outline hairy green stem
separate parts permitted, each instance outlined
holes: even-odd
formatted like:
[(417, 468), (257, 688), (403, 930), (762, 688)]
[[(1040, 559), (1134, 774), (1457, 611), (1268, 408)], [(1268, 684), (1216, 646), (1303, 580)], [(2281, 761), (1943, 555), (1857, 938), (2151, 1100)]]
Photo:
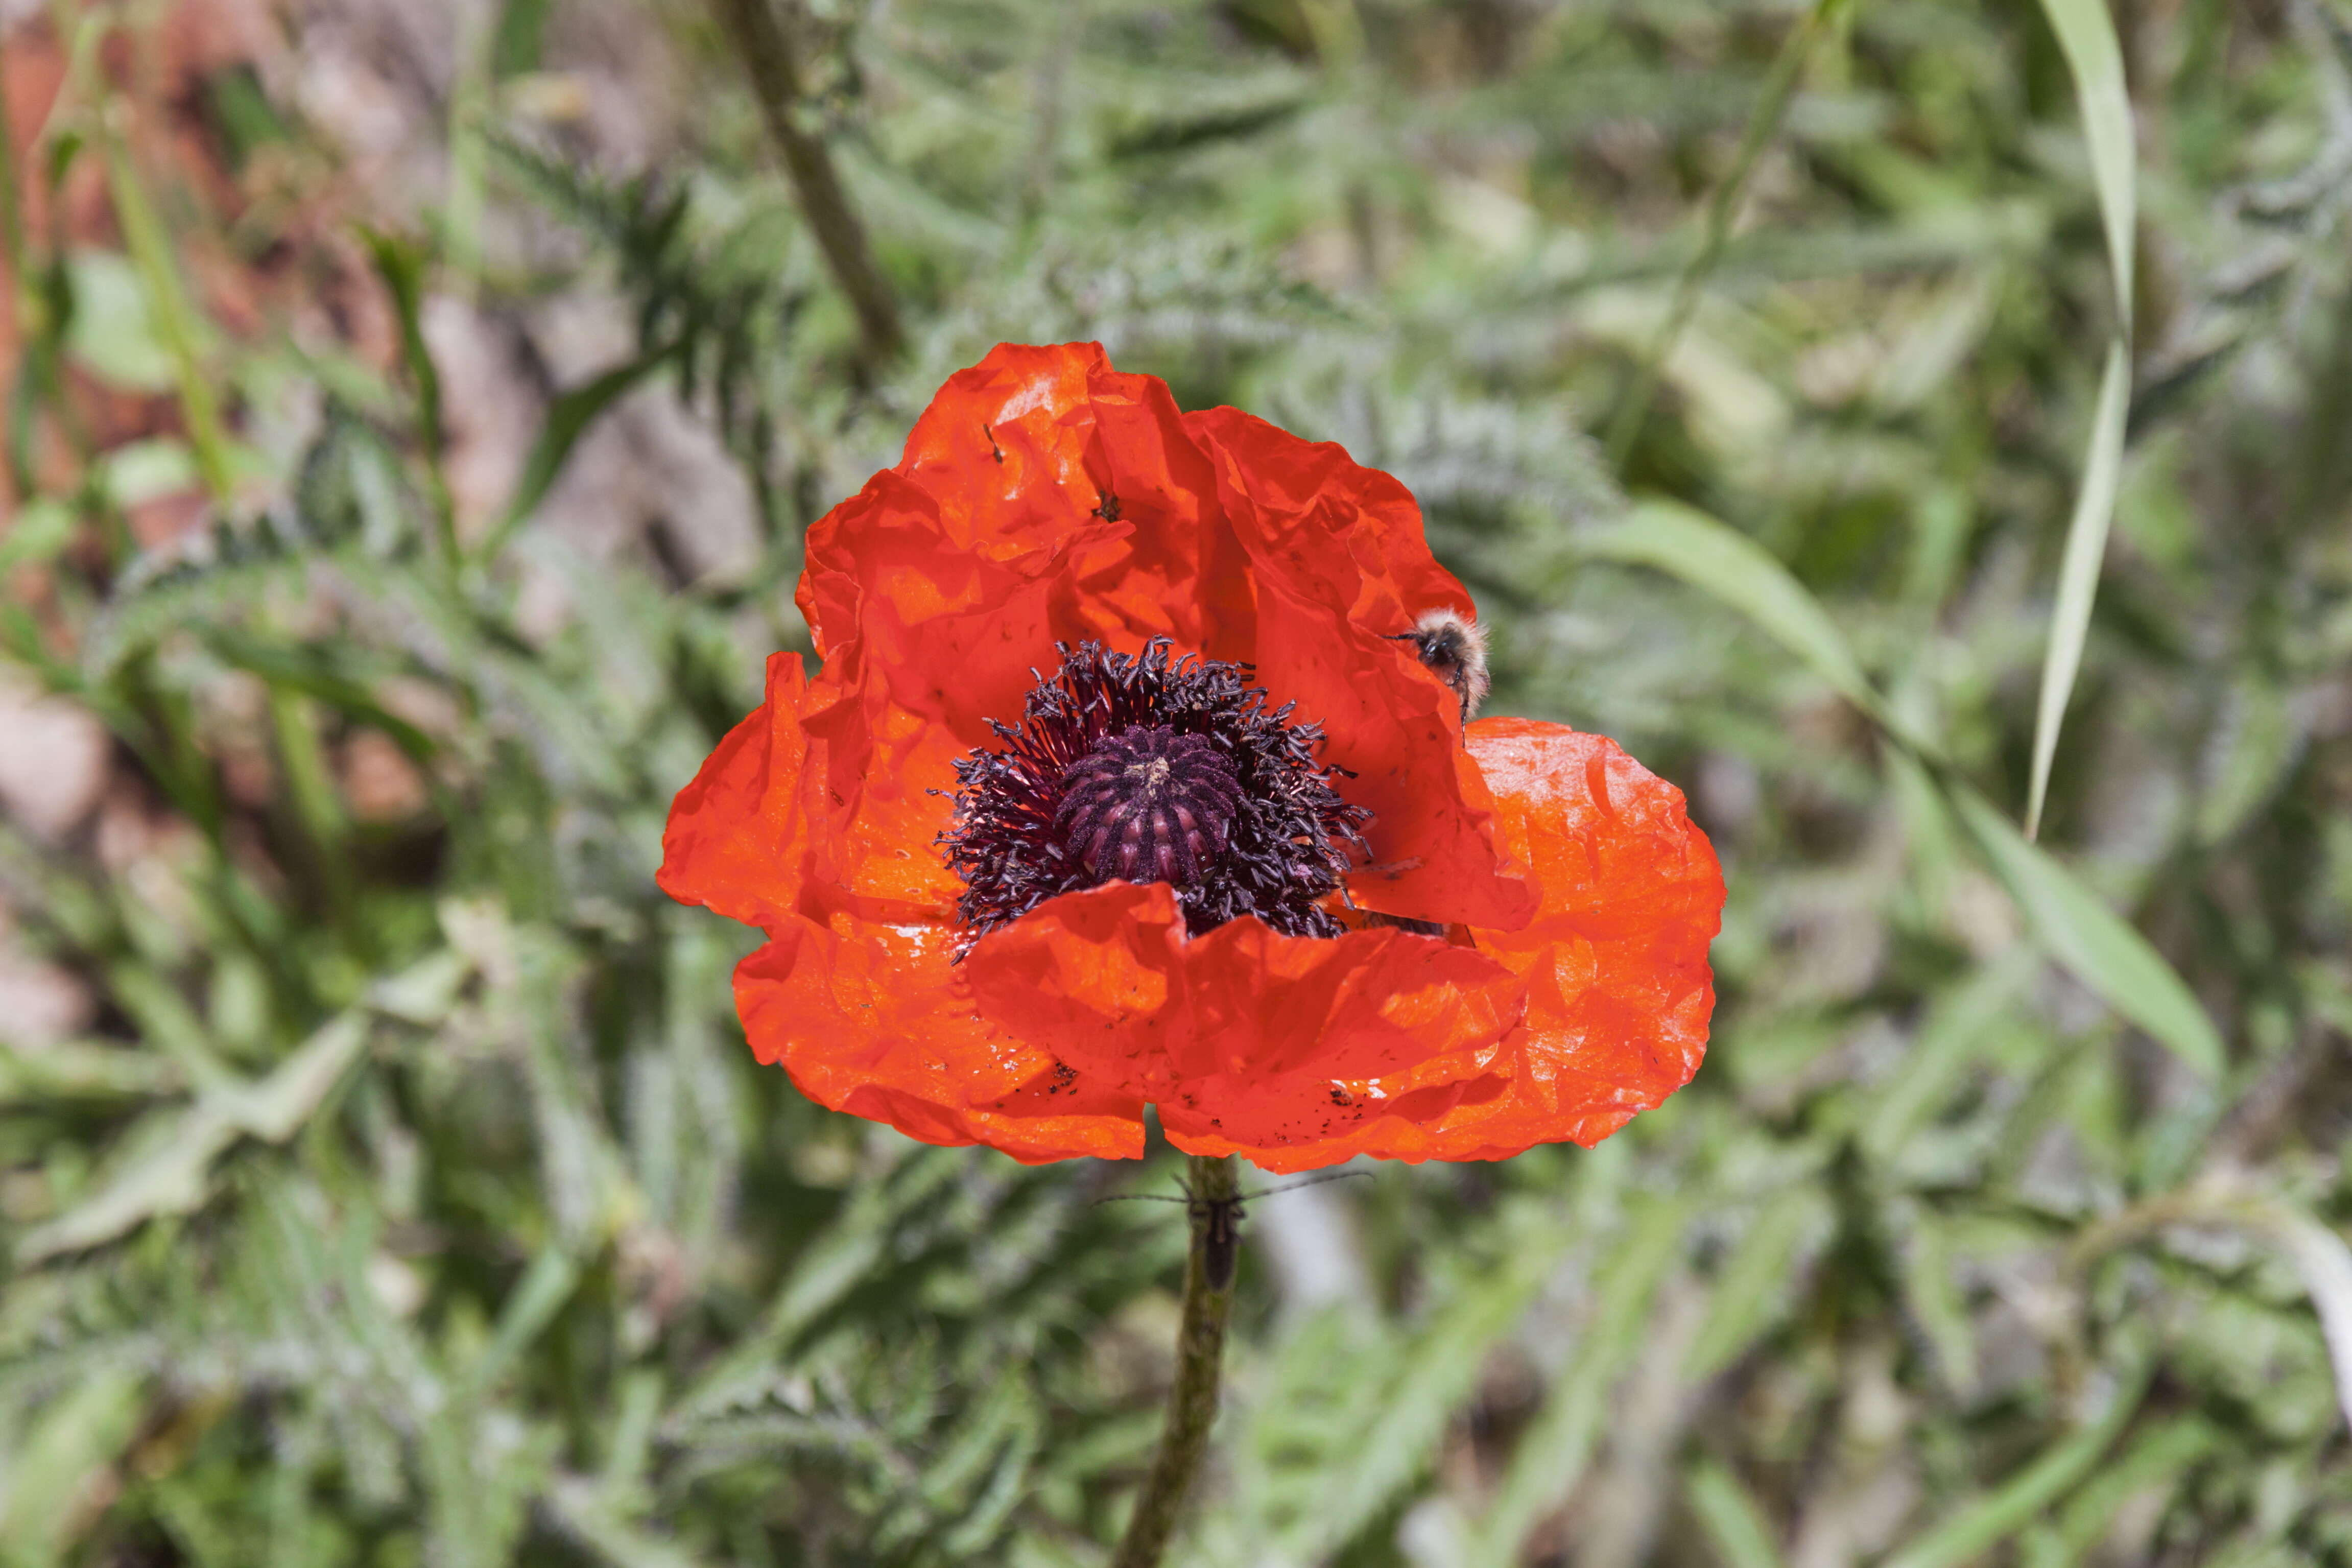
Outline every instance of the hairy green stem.
[(1233, 1157), (1191, 1157), (1191, 1234), (1174, 1377), (1158, 1450), (1113, 1561), (1113, 1568), (1158, 1568), (1199, 1468), (1218, 1408), (1223, 1352), (1233, 1295), (1233, 1250), (1239, 1203), (1237, 1173)]
[(740, 56), (771, 137), (790, 177), (802, 212), (835, 280), (847, 296), (858, 321), (866, 362), (877, 365), (896, 356), (904, 341), (891, 287), (874, 257), (862, 224), (850, 205), (825, 144), (799, 123), (800, 74), (790, 34), (772, 8), (773, 0), (711, 0), (713, 13), (729, 40)]

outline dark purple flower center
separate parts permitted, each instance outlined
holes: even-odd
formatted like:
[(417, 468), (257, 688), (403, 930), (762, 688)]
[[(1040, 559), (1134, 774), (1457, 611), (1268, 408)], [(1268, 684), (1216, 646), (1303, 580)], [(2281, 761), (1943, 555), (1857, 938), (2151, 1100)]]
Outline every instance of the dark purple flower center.
[(1320, 727), (1290, 721), (1290, 707), (1268, 711), (1265, 690), (1246, 684), (1247, 667), (1190, 656), (1171, 661), (1167, 639), (1154, 639), (1139, 656), (1110, 652), (1094, 643), (1059, 647), (1064, 664), (1030, 690), (1020, 723), (990, 722), (1001, 746), (978, 750), (958, 763), (954, 826), (941, 837), (949, 865), (965, 885), (957, 909), (969, 938), (976, 939), (1057, 895), (1116, 879), (1171, 884), (1194, 935), (1246, 913), (1289, 935), (1336, 936), (1341, 926), (1322, 905), (1362, 847), (1369, 811), (1346, 802), (1332, 786), (1344, 771), (1317, 764)]
[(1097, 877), (1135, 881), (1161, 880), (1182, 889), (1197, 884), (1222, 856), (1241, 796), (1233, 764), (1209, 739), (1157, 725), (1139, 726), (1107, 738), (1064, 773), (1056, 826), (1063, 840)]

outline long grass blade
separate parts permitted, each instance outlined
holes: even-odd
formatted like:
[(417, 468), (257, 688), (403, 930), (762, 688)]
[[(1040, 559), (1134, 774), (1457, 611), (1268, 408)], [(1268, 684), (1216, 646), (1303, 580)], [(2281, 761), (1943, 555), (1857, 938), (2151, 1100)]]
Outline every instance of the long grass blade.
[(2130, 379), (2129, 351), (2120, 337), (2111, 343), (2102, 382), (2084, 479), (2068, 531), (2038, 702), (2026, 826), (2027, 838), (2037, 837), (2063, 718), (2079, 671), (2119, 482)]
[(1578, 537), (1577, 549), (1588, 557), (1656, 568), (1678, 578), (1740, 613), (1787, 648), (1843, 697), (1873, 719), (1891, 727), (1894, 717), (1870, 682), (1844, 637), (1818, 601), (1778, 560), (1753, 540), (1708, 515), (1671, 500), (1647, 500), (1636, 504), (1622, 521)]
[(98, 116), (102, 151), (114, 209), (145, 290), (158, 333), (172, 360), (191, 447), (207, 491), (217, 504), (230, 499), (236, 472), (213, 384), (204, 364), (197, 313), (186, 292), (171, 239), (136, 171), (120, 123), (120, 107), (109, 104)]
[(2225, 1057), (2221, 1037), (2186, 984), (2146, 940), (2060, 864), (2032, 843), (1897, 719), (1864, 674), (1848, 642), (1816, 598), (1769, 552), (1713, 517), (1677, 504), (1652, 500), (1636, 507), (1626, 520), (1579, 541), (1587, 555), (1664, 570), (1745, 616), (1880, 725), (1895, 740), (1921, 752), (1970, 837), (2024, 914), (2044, 948), (2106, 1002), (2205, 1074), (2219, 1074)]
[(2126, 1018), (2166, 1045), (2200, 1073), (2217, 1077), (2225, 1068), (2224, 1045), (2210, 1018), (2179, 975), (2141, 934), (2044, 851), (2028, 840), (2001, 813), (1965, 783), (1947, 779), (1944, 788), (1962, 824), (2046, 951)]
[(1593, 1278), (1596, 1304), (1572, 1362), (1551, 1390), (1545, 1405), (1519, 1443), (1481, 1530), (1472, 1562), (1499, 1567), (1519, 1561), (1525, 1539), (1548, 1510), (1560, 1501), (1582, 1475), (1598, 1444), (1609, 1408), (1609, 1394), (1625, 1370), (1659, 1286), (1680, 1252), (1691, 1209), (1686, 1201), (1669, 1198), (1645, 1203), (1630, 1215), (1623, 1241)]
[(1812, 49), (1836, 16), (1845, 0), (1817, 0), (1784, 41), (1730, 166), (1714, 190), (1704, 218), (1699, 242), (1678, 276), (1667, 311), (1608, 431), (1605, 446), (1612, 463), (1622, 467), (1639, 437), (1656, 392), (1664, 363), (1696, 309), (1701, 286), (1720, 257), (1749, 178), (1763, 150), (1778, 132)]
[(674, 343), (614, 368), (558, 396), (550, 406), (541, 431), (529, 454), (513, 495), (481, 553), (484, 560), (496, 560), (518, 528), (528, 520), (553, 485), (574, 446), (599, 416), (679, 352), (682, 342)]
[(2123, 57), (2111, 16), (2103, 0), (2042, 0), (2042, 9), (2059, 40), (2076, 89), (2112, 270), (2119, 321), (2128, 333), (2135, 284), (2136, 161), (2132, 112), (2125, 77)]
[(2076, 86), (2115, 286), (2115, 332), (2108, 349), (2080, 492), (2069, 528), (2039, 699), (2025, 832), (2028, 840), (2037, 837), (2063, 714), (2079, 668), (2116, 491), (2129, 401), (2136, 213), (2135, 153), (2131, 112), (2117, 37), (2104, 0), (2042, 0), (2043, 10), (2058, 37)]

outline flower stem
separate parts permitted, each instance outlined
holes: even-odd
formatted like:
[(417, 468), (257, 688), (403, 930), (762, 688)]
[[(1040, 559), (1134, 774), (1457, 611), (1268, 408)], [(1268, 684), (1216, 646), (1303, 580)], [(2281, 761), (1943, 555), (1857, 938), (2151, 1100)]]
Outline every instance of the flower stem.
[(791, 31), (772, 8), (775, 0), (710, 0), (716, 19), (747, 71), (770, 136), (784, 163), (803, 213), (827, 267), (848, 299), (858, 321), (866, 359), (875, 368), (896, 357), (905, 343), (891, 285), (875, 258), (863, 226), (851, 205), (824, 142), (802, 125), (801, 74)]
[(1174, 1377), (1158, 1450), (1112, 1563), (1114, 1568), (1157, 1568), (1201, 1463), (1219, 1404), (1222, 1357), (1233, 1295), (1239, 1197), (1237, 1172), (1231, 1156), (1190, 1158), (1191, 1234)]

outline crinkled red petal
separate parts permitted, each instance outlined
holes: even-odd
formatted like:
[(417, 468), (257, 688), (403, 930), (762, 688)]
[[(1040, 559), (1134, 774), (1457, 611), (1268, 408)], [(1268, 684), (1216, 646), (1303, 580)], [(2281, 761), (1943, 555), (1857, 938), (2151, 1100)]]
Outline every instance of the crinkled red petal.
[(809, 733), (826, 746), (816, 875), (840, 881), (874, 912), (943, 907), (958, 891), (931, 845), (947, 822), (954, 759), (994, 740), (988, 721), (1017, 721), (1029, 689), (1057, 663), (1055, 643), (1093, 639), (1132, 651), (1155, 636), (1197, 648), (1207, 605), (1247, 608), (1248, 574), (1231, 569), (1240, 555), (1215, 507), (1213, 481), (1161, 382), (1113, 372), (1097, 344), (1001, 347), (980, 364), (951, 378), (918, 423), (903, 460), (811, 529), (798, 601), (826, 660), (805, 710)]
[(805, 873), (808, 838), (802, 791), (808, 743), (798, 716), (806, 677), (799, 655), (780, 651), (768, 660), (766, 701), (732, 729), (676, 798), (664, 833), (664, 859), (656, 879), (666, 893), (681, 901), (704, 905), (730, 919), (764, 927), (774, 925), (795, 906)]
[(1490, 1103), (1452, 1113), (1435, 1131), (1440, 1158), (1504, 1158), (1536, 1143), (1569, 1139), (1590, 1147), (1690, 1080), (1704, 1055), (1714, 999), (1707, 949), (1718, 930), (1725, 892), (1719, 864), (1704, 833), (1689, 821), (1682, 792), (1653, 774), (1608, 739), (1533, 721), (1495, 718), (1472, 724), (1466, 743), (1496, 795), (1504, 838), (1545, 896), (1538, 919), (1517, 931), (1475, 932), (1477, 945), (1528, 982), (1526, 1019), (1506, 1040), (1497, 1068), (1507, 1071), (1509, 1092)]
[(1188, 942), (1168, 886), (1115, 883), (1055, 899), (977, 944), (963, 965), (980, 1015), (1090, 1080), (1157, 1103), (1171, 1140), (1193, 1152), (1243, 1151), (1274, 1169), (1305, 1168), (1291, 1153), (1317, 1149), (1407, 1102), (1407, 1114), (1433, 1115), (1455, 1103), (1496, 1092), (1486, 1069), (1522, 1010), (1519, 977), (1482, 953), (1394, 928), (1362, 930), (1331, 939), (1288, 938), (1247, 917)]
[(1453, 1152), (1442, 1136), (1447, 1119), (1489, 1104), (1508, 1092), (1509, 1079), (1491, 1068), (1497, 1051), (1436, 1059), (1418, 1072), (1388, 1080), (1340, 1083), (1300, 1074), (1244, 1088), (1223, 1079), (1202, 1081), (1199, 1106), (1160, 1104), (1160, 1116), (1171, 1143), (1192, 1154), (1242, 1154), (1263, 1170), (1278, 1174), (1321, 1169), (1365, 1154), (1410, 1162), (1471, 1157)]
[[(898, 563), (954, 583), (947, 604), (972, 607), (963, 589), (1056, 576), (1051, 636), (1073, 641), (1092, 637), (1127, 647), (1161, 635), (1188, 648), (1202, 646), (1206, 615), (1246, 616), (1251, 604), (1236, 546), (1223, 525), (1207, 458), (1189, 437), (1165, 384), (1152, 377), (1116, 373), (1097, 343), (999, 346), (979, 364), (950, 377), (916, 424), (900, 463), (811, 528), (798, 602), (824, 654), (862, 632), (861, 598), (889, 595), (908, 626), (933, 618), (922, 584), (893, 584), (874, 570)], [(950, 566), (954, 555), (1008, 569), (1010, 577)], [(983, 713), (984, 691), (950, 700)], [(876, 532), (898, 535), (877, 552), (866, 541)]]
[(1689, 1080), (1704, 1053), (1713, 994), (1706, 950), (1718, 927), (1724, 884), (1710, 845), (1687, 817), (1681, 795), (1603, 738), (1527, 720), (1487, 720), (1470, 726), (1467, 745), (1494, 789), (1504, 845), (1532, 871), (1544, 902), (1535, 921), (1514, 931), (1473, 931), (1477, 949), (1528, 982), (1524, 1016), (1496, 1045), (1460, 1061), (1439, 1058), (1421, 1073), (1347, 1089), (1357, 1115), (1303, 1142), (1267, 1140), (1262, 1122), (1312, 1097), (1314, 1084), (1199, 1082), (1199, 1110), (1160, 1107), (1171, 1141), (1192, 1153), (1241, 1153), (1271, 1172), (1310, 1170), (1363, 1155), (1408, 1161), (1501, 1159), (1544, 1142), (1597, 1142)]
[(1172, 1092), (1178, 1075), (1174, 1062), (1191, 1030), (1184, 976), (1182, 924), (1171, 888), (1165, 883), (1140, 885), (1117, 881), (1051, 900), (975, 943), (961, 967), (977, 1011), (993, 1024), (1093, 1079), (1143, 1100)]
[(1482, 780), (1458, 746), (1458, 701), (1393, 637), (1429, 607), (1469, 604), (1459, 584), (1429, 556), (1411, 497), (1391, 479), (1230, 409), (1180, 416), (1163, 383), (1113, 372), (1097, 345), (1002, 346), (944, 386), (910, 437), (905, 459), (812, 529), (799, 600), (827, 660), (808, 712), (811, 734), (828, 743), (819, 875), (844, 878), (870, 910), (937, 905), (955, 893), (935, 856), (891, 853), (938, 834), (953, 758), (991, 741), (987, 721), (1013, 719), (1056, 643), (1095, 638), (1130, 651), (1156, 635), (1211, 657), (1252, 662), (1270, 692), (1326, 730), (1327, 760), (1354, 773), (1346, 793), (1373, 812), (1373, 862), (1350, 876), (1351, 895), (1364, 907), (1420, 919), (1510, 927), (1533, 912), (1534, 895), (1496, 847)]
[(753, 1051), (761, 1063), (784, 1066), (803, 1093), (830, 1108), (887, 1122), (911, 1137), (935, 1144), (988, 1144), (1029, 1163), (1078, 1156), (1139, 1158), (1143, 1145), (1140, 1101), (1115, 1092), (978, 1016), (951, 964), (953, 934), (941, 926), (888, 926), (837, 912), (828, 926), (794, 915), (772, 931), (770, 942), (738, 966), (735, 982), (738, 1008)]
[(1212, 657), (1250, 662), (1276, 702), (1296, 702), (1298, 719), (1321, 724), (1328, 740), (1324, 759), (1357, 775), (1342, 786), (1350, 800), (1371, 809), (1372, 863), (1349, 877), (1350, 898), (1363, 908), (1423, 921), (1506, 928), (1524, 923), (1536, 910), (1536, 894), (1496, 843), (1487, 787), (1460, 746), (1459, 700), (1397, 637), (1430, 608), (1470, 609), (1467, 593), (1429, 553), (1413, 499), (1392, 477), (1355, 464), (1337, 444), (1308, 442), (1235, 409), (1219, 408), (1186, 416), (1185, 427), (1210, 454), (1222, 506), (1255, 583), (1256, 615), (1248, 621), (1215, 620), (1204, 650)]

